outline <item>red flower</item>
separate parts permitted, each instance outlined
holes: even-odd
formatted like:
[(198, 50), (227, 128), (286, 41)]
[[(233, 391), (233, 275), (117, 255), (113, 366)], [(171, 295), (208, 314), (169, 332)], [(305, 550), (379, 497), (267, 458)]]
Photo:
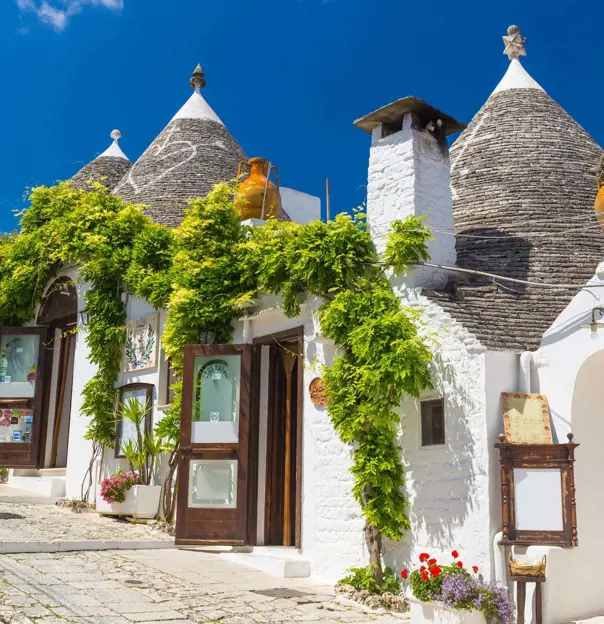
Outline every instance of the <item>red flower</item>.
[(430, 557), (431, 556), (427, 553), (421, 553), (419, 556), (419, 561), (422, 562), (423, 562), (429, 559)]
[(457, 561), (456, 564), (458, 568), (463, 568), (463, 562), (461, 561)]
[(430, 568), (430, 572), (431, 574), (434, 578), (438, 577), (441, 572), (441, 568), (436, 565), (434, 565)]
[(401, 571), (401, 576), (403, 579), (407, 579), (408, 577), (409, 572), (407, 568), (406, 568)]
[(428, 560), (428, 565), (433, 566), (435, 563), (436, 565), (436, 558), (432, 558)]
[(474, 565), (473, 567), (472, 565), (472, 571), (473, 569), (474, 573), (478, 573), (479, 569), (478, 566)]
[(426, 566), (421, 566), (420, 569), (421, 573), (422, 572), (426, 570)]
[(452, 554), (453, 558), (456, 559), (459, 557), (459, 554), (457, 550), (453, 550), (451, 554)]
[(429, 575), (427, 571), (424, 571), (420, 574), (422, 574), (422, 578), (425, 582), (426, 581), (429, 579)]

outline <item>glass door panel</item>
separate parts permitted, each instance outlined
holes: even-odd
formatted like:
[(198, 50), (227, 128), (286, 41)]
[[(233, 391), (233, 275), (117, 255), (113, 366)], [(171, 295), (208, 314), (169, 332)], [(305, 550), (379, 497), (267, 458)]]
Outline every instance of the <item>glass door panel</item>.
[(196, 356), (194, 362), (194, 376), (193, 399), (194, 411), (192, 421), (191, 442), (196, 443), (237, 443), (239, 438), (240, 381), (241, 369), (241, 355), (222, 355), (218, 357), (210, 355)]
[(40, 340), (40, 335), (14, 334), (2, 334), (0, 338), (0, 398), (33, 398), (35, 394)]
[(36, 327), (24, 327), (20, 328), (0, 328), (0, 466), (12, 468), (28, 467), (35, 468), (39, 458), (41, 439), (41, 414), (44, 368), (47, 350), (45, 346), (46, 328)]
[(237, 460), (194, 460), (190, 461), (189, 485), (189, 497), (188, 506), (194, 508), (217, 509), (235, 509), (237, 496), (237, 472), (238, 464)]
[(241, 545), (248, 543), (248, 514), (253, 517), (251, 509), (255, 503), (255, 497), (248, 497), (253, 470), (249, 447), (251, 403), (251, 369), (253, 346), (247, 345), (190, 345), (184, 348), (183, 397), (181, 420), (181, 454), (179, 468), (180, 477), (176, 525), (176, 543), (184, 545), (203, 543)]

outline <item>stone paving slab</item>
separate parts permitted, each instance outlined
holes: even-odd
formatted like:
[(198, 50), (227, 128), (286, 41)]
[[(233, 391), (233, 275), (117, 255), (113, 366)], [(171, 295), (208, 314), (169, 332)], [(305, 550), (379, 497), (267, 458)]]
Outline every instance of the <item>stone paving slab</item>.
[(226, 560), (218, 554), (176, 550), (138, 550), (130, 551), (0, 554), (0, 621), (15, 624), (154, 624), (185, 624), (189, 623), (254, 624), (258, 623), (279, 624), (313, 623), (320, 624), (354, 624), (368, 622), (379, 624), (401, 624), (408, 616), (383, 613), (367, 613), (355, 605), (344, 605), (336, 602), (331, 587), (309, 579), (285, 579), (272, 576)]
[(136, 524), (104, 516), (100, 516), (95, 512), (74, 513), (68, 508), (27, 503), (0, 502), (0, 553), (37, 552), (61, 552), (75, 550), (99, 550), (149, 548), (168, 548), (173, 546), (174, 542), (173, 538), (165, 533), (153, 529), (153, 525)]

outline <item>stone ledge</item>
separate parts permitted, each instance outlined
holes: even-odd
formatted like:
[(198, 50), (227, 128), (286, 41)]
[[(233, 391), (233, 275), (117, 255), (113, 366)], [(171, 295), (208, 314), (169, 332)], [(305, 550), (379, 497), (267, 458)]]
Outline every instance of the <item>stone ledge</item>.
[(36, 541), (7, 541), (0, 542), (0, 553), (5, 554), (32, 553), (42, 553), (88, 551), (121, 550), (150, 550), (176, 548), (174, 542), (166, 540), (132, 540), (110, 541), (89, 540), (57, 541), (52, 542)]

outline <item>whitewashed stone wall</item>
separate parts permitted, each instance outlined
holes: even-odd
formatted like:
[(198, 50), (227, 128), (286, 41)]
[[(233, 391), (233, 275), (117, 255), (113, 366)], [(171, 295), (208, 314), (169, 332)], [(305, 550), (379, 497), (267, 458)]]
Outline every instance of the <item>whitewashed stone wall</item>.
[(491, 577), (493, 566), (491, 549), (489, 451), (486, 396), (487, 354), (475, 338), (438, 306), (422, 296), (418, 301), (410, 291), (404, 301), (422, 309), (422, 322), (436, 339), (435, 359), (432, 367), (434, 390), (425, 393), (422, 398), (444, 397), (446, 445), (422, 448), (419, 401), (409, 398), (401, 405), (402, 426), (400, 439), (407, 476), (407, 491), (410, 503), (411, 530), (401, 544), (389, 542), (386, 546), (386, 562), (398, 570), (410, 563), (416, 564), (418, 553), (425, 551), (448, 562), (452, 548), (458, 549), (467, 563), (479, 565), (487, 577)]
[[(577, 294), (544, 335), (539, 350), (532, 355), (535, 363), (532, 390), (547, 395), (555, 442), (566, 442), (568, 432), (574, 433), (574, 441), (580, 445), (576, 450), (575, 477), (579, 546), (574, 548), (544, 547), (530, 547), (525, 551), (530, 558), (538, 559), (547, 554), (547, 581), (544, 585), (544, 600), (543, 623), (548, 624), (584, 619), (604, 613), (604, 594), (597, 570), (598, 564), (604, 557), (604, 541), (602, 537), (602, 519), (604, 515), (604, 499), (602, 495), (602, 475), (604, 471), (604, 454), (601, 449), (604, 436), (604, 386), (601, 381), (604, 364), (604, 326), (592, 337), (589, 326), (593, 308), (604, 305), (604, 266), (600, 264), (596, 276)], [(527, 607), (524, 621), (533, 622), (532, 589), (527, 594)], [(599, 312), (596, 311), (596, 320), (602, 323)]]
[(252, 342), (254, 338), (273, 334), (288, 329), (304, 326), (303, 427), (302, 506), (302, 553), (311, 559), (311, 571), (314, 576), (335, 582), (341, 577), (344, 570), (364, 562), (366, 557), (362, 530), (364, 525), (360, 510), (352, 494), (351, 456), (349, 447), (341, 443), (335, 434), (326, 409), (314, 406), (309, 396), (308, 385), (319, 374), (321, 364), (331, 363), (333, 356), (333, 344), (321, 337), (319, 328), (313, 315), (318, 303), (315, 299), (309, 304), (303, 306), (301, 316), (295, 319), (286, 318), (278, 306), (278, 298), (263, 298), (260, 307), (264, 310), (256, 315), (235, 324), (234, 342)]

